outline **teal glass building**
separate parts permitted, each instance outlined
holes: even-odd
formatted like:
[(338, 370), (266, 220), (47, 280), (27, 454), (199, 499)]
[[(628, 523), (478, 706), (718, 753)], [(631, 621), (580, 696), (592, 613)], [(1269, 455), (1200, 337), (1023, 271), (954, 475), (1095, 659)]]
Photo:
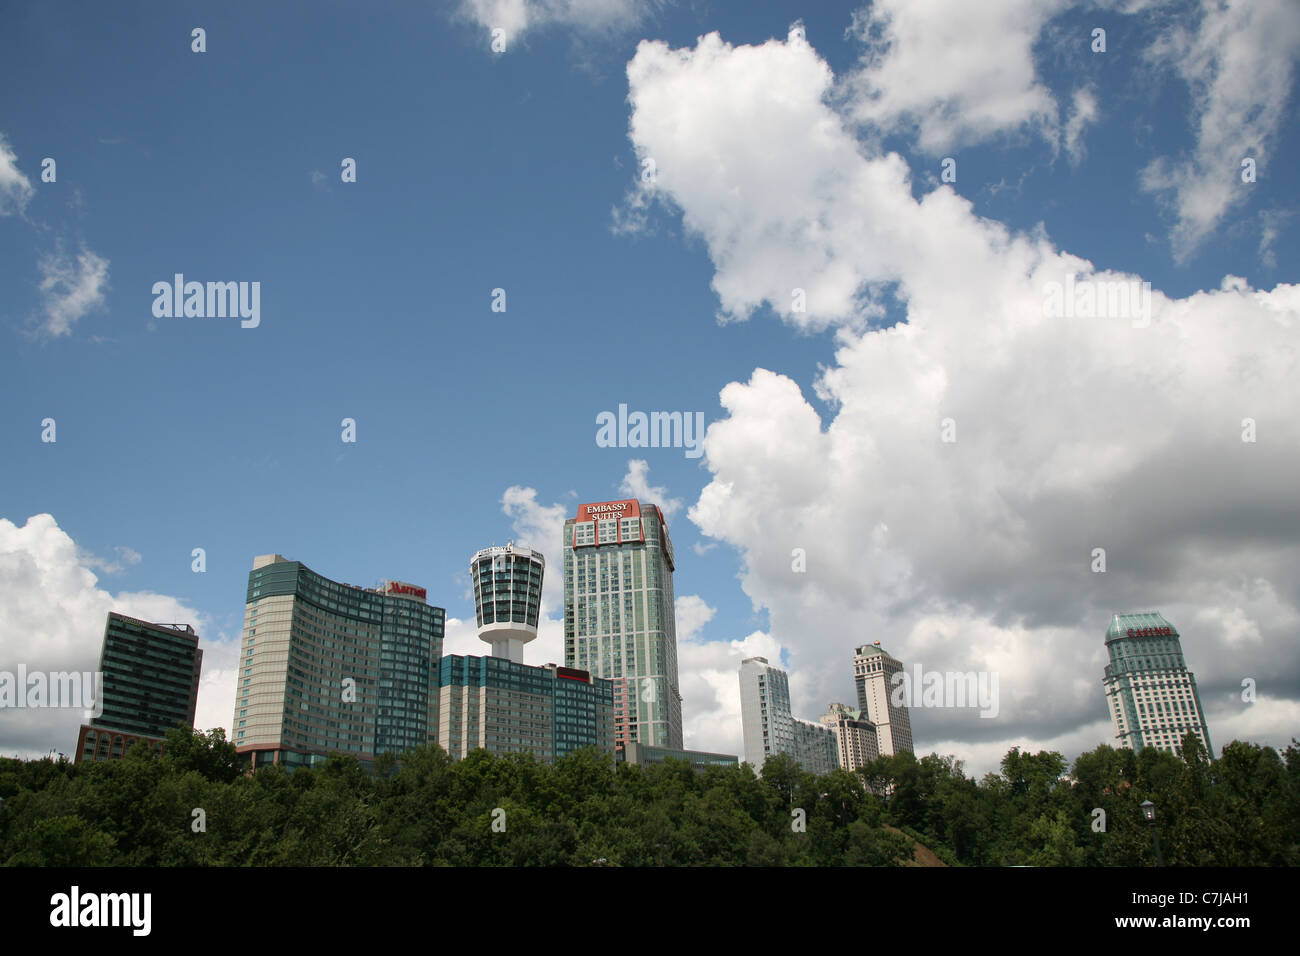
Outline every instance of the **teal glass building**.
[(1213, 753), (1194, 675), (1188, 669), (1184, 660), (1179, 631), (1158, 612), (1115, 614), (1106, 632), (1105, 645), (1109, 655), (1103, 681), (1107, 705), (1115, 730), (1116, 745), (1136, 751), (1148, 746), (1176, 753), (1180, 752), (1182, 738), (1188, 732), (1195, 733), (1208, 754)]
[(99, 666), (102, 682), (99, 692), (103, 712), (81, 728), (73, 761), (118, 759), (140, 738), (160, 746), (167, 732), (182, 723), (193, 726), (203, 656), (194, 627), (187, 624), (155, 624), (110, 611), (107, 618)]
[(449, 655), (442, 658), (439, 679), (439, 743), (453, 758), (460, 759), (476, 748), (495, 754), (531, 752), (538, 760), (549, 762), (583, 747), (595, 747), (612, 755), (614, 746), (612, 682), (593, 677), (585, 671), (549, 664), (538, 668), (499, 657)]
[(576, 517), (567, 519), (563, 528), (565, 664), (615, 682), (615, 736), (619, 748), (631, 740), (651, 746), (679, 750), (683, 748), (682, 715), (675, 628), (674, 553), (666, 521), (659, 506), (632, 499), (579, 504)]
[(374, 589), (336, 582), (279, 555), (267, 555), (256, 558), (248, 582), (245, 623), (233, 722), (233, 741), (254, 767), (276, 762), (291, 767), (314, 765), (336, 752), (354, 756), (366, 764), (385, 752), (400, 757), (405, 751), (434, 741), (437, 724), (437, 680), (445, 623), (445, 609), (428, 605), (424, 588), (391, 580)]

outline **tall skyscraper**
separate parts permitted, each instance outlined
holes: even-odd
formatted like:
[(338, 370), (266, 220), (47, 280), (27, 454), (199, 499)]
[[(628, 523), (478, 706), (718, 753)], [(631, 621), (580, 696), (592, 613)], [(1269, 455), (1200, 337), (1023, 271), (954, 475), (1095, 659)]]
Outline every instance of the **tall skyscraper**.
[(477, 551), (470, 562), (479, 638), (490, 645), (492, 657), (504, 658), (522, 664), (524, 644), (536, 639), (545, 562), (541, 553), (528, 548), (520, 548), (511, 543), (503, 547), (491, 547)]
[(334, 751), (352, 755), (367, 763), (385, 752), (397, 755), (437, 739), (437, 685), (446, 611), (426, 604), (426, 589), (394, 580), (370, 589), (333, 581), (279, 555), (257, 556), (248, 583), (244, 637), (233, 722), (236, 748), (256, 767), (273, 762), (293, 767), (314, 765)]
[(841, 703), (831, 703), (827, 712), (820, 721), (835, 732), (838, 746), (838, 764), (842, 769), (853, 771), (880, 756), (876, 729), (861, 710), (854, 710)]
[(899, 684), (894, 681), (894, 675), (902, 672), (903, 664), (883, 650), (879, 642), (855, 648), (854, 671), (857, 688), (859, 709), (875, 727), (881, 756), (890, 756), (903, 751), (914, 752), (910, 718), (906, 704), (894, 690)]
[(769, 756), (784, 753), (799, 762), (807, 772), (825, 774), (838, 766), (838, 743), (835, 732), (831, 727), (802, 720), (792, 716), (787, 673), (769, 664), (765, 657), (753, 657), (742, 660), (739, 674), (741, 695), (744, 760), (759, 772)]
[(1106, 635), (1105, 643), (1110, 660), (1105, 668), (1103, 684), (1118, 747), (1139, 750), (1146, 746), (1178, 753), (1183, 735), (1189, 731), (1196, 734), (1208, 754), (1213, 754), (1194, 676), (1187, 668), (1182, 653), (1179, 631), (1158, 612), (1114, 614)]
[(112, 612), (108, 614), (100, 661), (102, 714), (80, 728), (74, 761), (119, 759), (133, 743), (142, 739), (161, 746), (168, 731), (183, 722), (192, 726), (195, 715), (203, 652), (198, 647), (198, 635), (189, 624), (155, 624)]
[(579, 505), (576, 517), (566, 520), (563, 533), (565, 612), (565, 664), (614, 681), (615, 736), (619, 746), (628, 741), (675, 749), (683, 747), (681, 703), (678, 676), (673, 583), (674, 558), (666, 522), (658, 506), (631, 499)]

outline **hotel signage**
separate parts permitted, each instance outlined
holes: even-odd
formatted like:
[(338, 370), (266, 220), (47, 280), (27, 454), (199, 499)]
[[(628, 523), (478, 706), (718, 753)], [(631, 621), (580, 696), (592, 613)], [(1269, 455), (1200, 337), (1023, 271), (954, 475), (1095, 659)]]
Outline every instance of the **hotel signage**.
[(389, 581), (386, 590), (388, 594), (396, 594), (409, 595), (421, 599), (426, 599), (427, 589), (400, 582)]

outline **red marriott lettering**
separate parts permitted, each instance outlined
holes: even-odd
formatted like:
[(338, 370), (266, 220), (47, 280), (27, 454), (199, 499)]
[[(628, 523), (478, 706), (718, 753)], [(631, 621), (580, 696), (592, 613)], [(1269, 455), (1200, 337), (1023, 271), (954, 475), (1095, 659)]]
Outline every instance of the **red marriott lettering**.
[(389, 582), (387, 590), (389, 594), (406, 594), (425, 599), (428, 591), (424, 588), (398, 582)]

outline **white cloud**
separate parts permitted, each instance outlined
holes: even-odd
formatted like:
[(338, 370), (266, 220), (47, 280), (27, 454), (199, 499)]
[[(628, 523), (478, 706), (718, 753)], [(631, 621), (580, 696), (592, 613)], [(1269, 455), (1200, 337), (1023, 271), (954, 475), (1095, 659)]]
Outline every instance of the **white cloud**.
[(915, 132), (918, 147), (933, 156), (962, 145), (974, 144), (1027, 127), (1039, 129), (1050, 136), (1057, 121), (1057, 106), (1049, 90), (1036, 77), (1032, 47), (1046, 23), (1071, 4), (1071, 0), (984, 0), (978, 3), (952, 3), (945, 0), (878, 0), (855, 15), (850, 33), (867, 44), (861, 69), (845, 78), (855, 120), (889, 132)]
[[(108, 611), (115, 611), (144, 620), (192, 624), (199, 633), (205, 660), (196, 721), (201, 727), (228, 725), (234, 697), (234, 669), (222, 677), (223, 661), (233, 665), (237, 648), (233, 642), (214, 640), (205, 634), (208, 622), (181, 599), (149, 592), (110, 592), (101, 588), (74, 541), (49, 514), (31, 516), (22, 527), (0, 517), (0, 594), (4, 594), (4, 614), (0, 616), (0, 669), (15, 672), (20, 664), (30, 671), (97, 671)], [(0, 751), (6, 754), (41, 755), (54, 748), (71, 756), (83, 718), (83, 710), (33, 710), (0, 708)]]
[(549, 555), (558, 554), (562, 539), (564, 522), (568, 516), (568, 511), (563, 504), (542, 505), (538, 503), (536, 490), (530, 487), (511, 486), (502, 494), (502, 512), (511, 519), (517, 543), (533, 548)]
[(1063, 133), (1065, 149), (1073, 165), (1078, 165), (1086, 155), (1086, 149), (1083, 138), (1088, 126), (1094, 124), (1098, 121), (1100, 113), (1095, 92), (1087, 87), (1075, 91), (1072, 102), (1072, 108)]
[(16, 213), (22, 214), (34, 191), (31, 181), (18, 168), (16, 154), (9, 145), (4, 136), (0, 133), (0, 216), (7, 216)]
[(649, 0), (461, 0), (460, 15), (487, 30), (504, 29), (507, 47), (526, 32), (547, 26), (561, 26), (585, 33), (615, 33), (637, 26), (656, 6)]
[(683, 699), (683, 735), (686, 748), (743, 756), (743, 740), (739, 683), (739, 669), (742, 659), (753, 656), (763, 656), (778, 667), (783, 649), (769, 634), (757, 630), (741, 640), (678, 643), (680, 689)]
[(44, 319), (40, 325), (41, 331), (53, 336), (69, 335), (73, 325), (93, 309), (103, 307), (108, 278), (109, 262), (83, 246), (74, 260), (60, 250), (43, 257), (38, 264), (41, 275), (40, 289)]
[[(1211, 696), (1267, 668), (1281, 697), (1300, 698), (1300, 653), (1293, 641), (1300, 602), (1297, 500), (1288, 477), (1300, 472), (1300, 377), (1293, 374), (1300, 285), (1256, 291), (1240, 281), (1175, 300), (1151, 291), (1149, 316), (1054, 318), (1044, 303), (1048, 283), (1142, 280), (1140, 276), (1106, 273), (1054, 246), (1043, 229), (1024, 235), (976, 215), (970, 203), (945, 186), (914, 199), (905, 161), (861, 146), (826, 97), (835, 78), (804, 41), (732, 48), (713, 33), (685, 51), (643, 41), (629, 67), (632, 144), (658, 163), (655, 193), (708, 247), (722, 312), (739, 317), (766, 303), (798, 328), (838, 325), (835, 359), (814, 384), (825, 414), (786, 376), (762, 369), (720, 391), (727, 417), (710, 425), (704, 445), (712, 480), (688, 514), (705, 536), (736, 548), (743, 562), (742, 586), (758, 608), (769, 610), (772, 638), (789, 648), (800, 716), (815, 718), (828, 700), (853, 700), (851, 649), (870, 635), (901, 659), (939, 670), (997, 670), (1002, 675), (1000, 716), (981, 720), (974, 711), (922, 710), (912, 716), (919, 747), (936, 740), (1072, 739), (1104, 716), (1102, 636), (1112, 612), (1158, 608), (1181, 629), (1188, 663)], [(884, 287), (897, 296), (907, 322), (869, 331), (860, 319)], [(1109, 573), (1091, 573), (1094, 547), (1108, 549)], [(1260, 441), (1240, 440), (1245, 416), (1260, 423)], [(808, 289), (806, 313), (789, 307), (792, 287)], [(941, 421), (955, 421), (957, 442), (941, 441)], [(795, 547), (806, 550), (806, 572), (791, 567)]]
[[(511, 486), (502, 495), (502, 510), (511, 520), (517, 543), (542, 552), (547, 561), (543, 582), (543, 592), (539, 615), (538, 637), (525, 647), (525, 662), (535, 665), (550, 662), (564, 664), (563, 615), (563, 557), (561, 547), (564, 523), (570, 512), (563, 504), (541, 505), (537, 500), (537, 491), (531, 487)], [(478, 641), (479, 650), (462, 653), (489, 653), (487, 644)]]
[(1266, 266), (1271, 269), (1277, 269), (1277, 259), (1274, 245), (1284, 226), (1295, 214), (1294, 210), (1266, 210), (1260, 213), (1260, 240), (1258, 251), (1261, 261)]
[[(1185, 261), (1234, 206), (1245, 202), (1251, 191), (1263, 187), (1241, 182), (1241, 161), (1253, 157), (1260, 181), (1271, 175), (1268, 164), (1292, 89), (1295, 63), (1300, 56), (1300, 15), (1293, 0), (1202, 0), (1201, 18), (1195, 28), (1176, 20), (1148, 53), (1157, 65), (1173, 69), (1189, 86), (1196, 143), (1191, 155), (1175, 160), (1162, 156), (1142, 170), (1141, 185), (1166, 201), (1175, 216), (1171, 239), (1176, 259)], [(1273, 177), (1290, 175), (1288, 170), (1277, 170)]]
[(682, 506), (682, 499), (669, 497), (667, 486), (650, 486), (648, 479), (648, 462), (643, 459), (633, 459), (628, 461), (628, 471), (620, 485), (620, 492), (634, 498), (658, 505), (666, 518), (670, 523)]
[(106, 574), (114, 574), (122, 572), (126, 566), (139, 564), (142, 560), (142, 556), (133, 549), (123, 546), (119, 546), (114, 549), (120, 560), (117, 561), (101, 558), (89, 552), (80, 552), (79, 557), (83, 564), (90, 568), (98, 570)]
[(710, 606), (698, 595), (684, 595), (675, 599), (675, 621), (676, 635), (679, 642), (686, 642), (694, 640), (699, 632), (715, 615), (716, 609)]

